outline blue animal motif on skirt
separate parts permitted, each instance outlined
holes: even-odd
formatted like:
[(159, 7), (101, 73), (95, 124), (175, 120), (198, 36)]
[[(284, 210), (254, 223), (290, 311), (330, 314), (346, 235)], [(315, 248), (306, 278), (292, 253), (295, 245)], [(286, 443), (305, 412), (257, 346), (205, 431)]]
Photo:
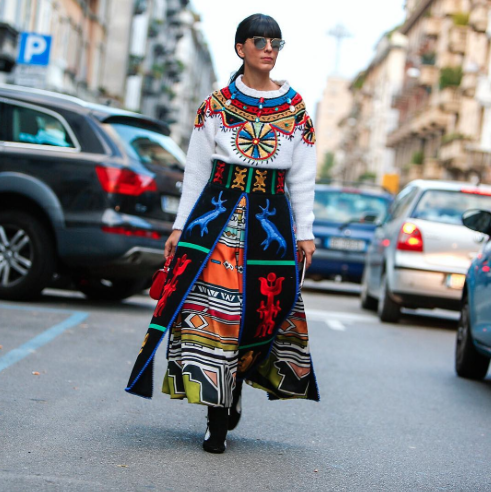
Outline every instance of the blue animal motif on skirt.
[(284, 257), (287, 249), (286, 241), (279, 231), (275, 224), (270, 221), (268, 217), (276, 215), (276, 209), (269, 211), (269, 198), (266, 201), (266, 207), (259, 207), (263, 212), (256, 214), (256, 218), (259, 220), (262, 227), (267, 235), (266, 239), (260, 244), (264, 246), (263, 250), (266, 251), (270, 245), (274, 241), (278, 241), (278, 247), (277, 254), (282, 250), (283, 252), (281, 257)]
[(215, 209), (208, 212), (194, 220), (189, 224), (186, 234), (190, 234), (195, 226), (199, 224), (201, 231), (201, 237), (208, 233), (208, 224), (215, 219), (222, 213), (226, 211), (226, 208), (222, 205), (228, 200), (222, 200), (221, 198), (223, 192), (220, 192), (218, 199), (214, 197), (212, 198), (211, 203), (215, 205)]

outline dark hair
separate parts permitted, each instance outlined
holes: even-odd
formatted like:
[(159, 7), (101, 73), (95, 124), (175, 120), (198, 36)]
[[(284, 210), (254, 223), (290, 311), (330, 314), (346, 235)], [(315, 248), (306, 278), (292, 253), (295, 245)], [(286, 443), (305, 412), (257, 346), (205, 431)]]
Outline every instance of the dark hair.
[[(237, 54), (236, 44), (243, 44), (249, 38), (256, 36), (263, 36), (269, 38), (281, 38), (282, 36), (281, 30), (277, 22), (270, 16), (263, 14), (254, 14), (241, 21), (237, 28), (234, 47)], [(240, 75), (244, 73), (244, 62), (242, 65), (231, 77), (230, 82), (231, 84)]]

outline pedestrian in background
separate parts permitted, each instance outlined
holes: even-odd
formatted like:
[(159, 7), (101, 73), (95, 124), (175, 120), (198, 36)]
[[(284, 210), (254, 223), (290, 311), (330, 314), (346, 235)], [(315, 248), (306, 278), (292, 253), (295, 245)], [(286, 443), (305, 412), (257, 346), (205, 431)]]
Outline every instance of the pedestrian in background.
[(270, 400), (298, 398), (318, 401), (319, 397), (309, 349), (307, 324), (299, 283), (299, 256), (309, 266), (315, 249), (312, 232), (314, 188), (316, 169), (314, 128), (302, 98), (286, 81), (271, 80), (270, 74), (285, 43), (279, 25), (269, 16), (255, 13), (238, 24), (234, 50), (244, 62), (225, 89), (214, 92), (198, 109), (187, 156), (182, 196), (173, 230), (165, 245), (165, 257), (173, 256), (170, 272), (129, 381), (127, 392), (149, 398), (153, 395), (153, 357), (168, 328), (170, 333), (167, 355), (168, 363), (162, 390), (173, 398), (208, 405), (208, 425), (203, 444), (205, 451), (220, 453), (225, 450), (227, 431), (235, 428), (241, 416), (241, 394), (243, 382), (266, 391)]

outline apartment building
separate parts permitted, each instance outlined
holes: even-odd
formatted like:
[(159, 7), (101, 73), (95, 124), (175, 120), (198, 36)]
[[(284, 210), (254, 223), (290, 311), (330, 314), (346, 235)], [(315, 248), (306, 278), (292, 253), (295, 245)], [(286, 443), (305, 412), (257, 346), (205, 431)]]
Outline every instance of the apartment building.
[(473, 179), (491, 182), (491, 80), (489, 72), (490, 42), (491, 33), (488, 23), (491, 2), (487, 0), (422, 0), (408, 3), (407, 19), (399, 31), (407, 37), (407, 50), (401, 90), (394, 99), (394, 106), (399, 112), (398, 128), (388, 135), (387, 145), (395, 151), (395, 166), (399, 170), (402, 183), (419, 177), (438, 179), (466, 180)]
[(125, 107), (148, 115), (166, 122), (171, 127), (171, 135), (183, 149), (187, 148), (189, 137), (197, 108), (202, 100), (213, 91), (216, 78), (209, 50), (199, 26), (199, 16), (188, 6), (189, 0), (136, 0), (132, 23), (129, 55), (128, 74), (126, 82)]
[(336, 155), (342, 136), (342, 130), (338, 123), (348, 114), (352, 103), (352, 95), (349, 89), (350, 81), (340, 76), (333, 75), (328, 77), (322, 100), (317, 105), (315, 126), (316, 130), (317, 168), (317, 175), (323, 177), (324, 173), (333, 172), (326, 168), (336, 163)]
[(337, 152), (337, 162), (333, 172), (334, 176), (347, 181), (367, 180), (382, 183), (386, 175), (395, 173), (395, 158), (393, 149), (387, 148), (387, 135), (396, 128), (398, 120), (397, 110), (391, 106), (394, 95), (400, 91), (402, 86), (406, 51), (406, 37), (396, 31), (383, 35), (376, 47), (375, 55), (367, 69), (359, 73), (349, 86), (352, 96), (352, 103), (348, 114), (340, 123), (342, 135)]
[[(11, 71), (4, 72), (3, 81), (16, 84), (58, 91), (79, 96), (89, 100), (97, 98), (102, 77), (102, 69), (106, 54), (108, 11), (109, 0), (3, 0), (0, 4), (0, 20), (4, 31), (12, 35), (15, 31), (15, 42), (9, 44), (14, 63), (18, 48), (19, 33), (24, 32), (33, 32), (52, 36), (50, 62), (48, 66), (39, 66), (16, 64), (11, 64)], [(2, 50), (0, 46), (0, 59)]]

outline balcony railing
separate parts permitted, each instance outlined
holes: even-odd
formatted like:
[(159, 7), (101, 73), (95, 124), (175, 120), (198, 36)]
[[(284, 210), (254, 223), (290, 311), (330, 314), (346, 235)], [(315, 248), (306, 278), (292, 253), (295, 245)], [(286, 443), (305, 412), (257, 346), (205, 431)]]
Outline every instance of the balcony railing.
[(443, 167), (440, 159), (434, 158), (425, 158), (423, 165), (423, 178), (428, 179), (443, 179)]
[(452, 167), (462, 170), (467, 170), (468, 166), (467, 165), (466, 146), (468, 145), (469, 140), (464, 138), (457, 138), (459, 139), (454, 139), (441, 145), (439, 155), (441, 160), (447, 163)]
[(454, 87), (447, 87), (439, 92), (437, 97), (439, 106), (444, 112), (451, 113), (457, 113), (460, 111), (462, 96), (458, 89)]
[(451, 52), (457, 53), (464, 54), (466, 50), (467, 38), (467, 30), (468, 30), (467, 26), (456, 26), (458, 25), (452, 27), (450, 31), (449, 48)]
[(445, 15), (452, 15), (457, 13), (461, 11), (461, 1), (459, 0), (443, 0), (442, 5), (442, 13)]
[(439, 70), (436, 66), (430, 65), (421, 65), (420, 70), (419, 81), (421, 85), (426, 86), (432, 87), (438, 82), (439, 78)]
[(427, 17), (424, 21), (424, 31), (427, 36), (433, 37), (437, 37), (440, 35), (441, 29), (441, 20), (440, 18), (432, 17)]
[(464, 73), (461, 84), (461, 87), (465, 95), (470, 97), (474, 97), (476, 91), (478, 79), (478, 74), (475, 72), (467, 72), (469, 73)]
[(482, 4), (478, 4), (471, 9), (469, 20), (469, 25), (473, 27), (476, 31), (481, 32), (486, 32), (488, 25), (488, 9), (487, 5)]
[(406, 180), (408, 181), (412, 181), (414, 180), (423, 178), (423, 170), (422, 165), (415, 164), (411, 164), (407, 172), (407, 175)]
[(418, 114), (416, 114), (411, 118), (409, 118), (395, 130), (388, 135), (387, 140), (387, 146), (392, 148), (397, 146), (406, 139), (417, 135), (420, 137), (424, 137), (440, 133), (445, 131), (449, 125), (451, 116), (443, 112), (437, 107), (427, 107)]

